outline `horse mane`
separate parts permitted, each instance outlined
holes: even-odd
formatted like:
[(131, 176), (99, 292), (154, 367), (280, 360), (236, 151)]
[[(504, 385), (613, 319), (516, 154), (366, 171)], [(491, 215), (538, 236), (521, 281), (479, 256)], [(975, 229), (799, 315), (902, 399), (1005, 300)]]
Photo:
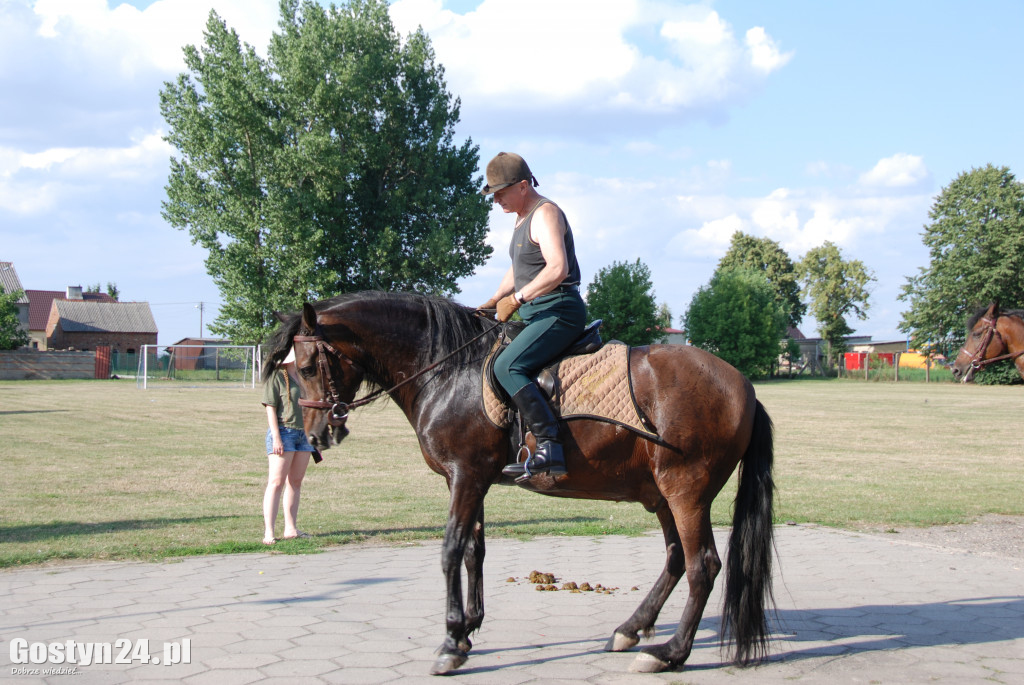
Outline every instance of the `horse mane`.
[[(988, 305), (981, 307), (968, 319), (966, 328), (970, 332), (982, 317), (987, 313)], [(1024, 321), (1024, 309), (1006, 309), (1000, 308), (998, 312), (999, 316), (1010, 316), (1015, 317)]]
[[(480, 346), (491, 344), (497, 335), (497, 327), (492, 335), (485, 335), (479, 345), (471, 345), (454, 353), (494, 324), (475, 314), (475, 309), (458, 304), (450, 299), (413, 293), (374, 291), (360, 291), (336, 296), (313, 304), (318, 314), (327, 314), (338, 308), (353, 304), (372, 303), (378, 312), (381, 321), (386, 325), (391, 322), (401, 326), (407, 320), (410, 309), (421, 309), (426, 313), (427, 324), (424, 343), (419, 350), (417, 364), (424, 368), (450, 354), (456, 354), (437, 371), (444, 376), (462, 366), (480, 358)], [(262, 377), (267, 380), (286, 355), (301, 325), (301, 314), (284, 316), (281, 326), (268, 338)], [(381, 361), (373, 357), (367, 369), (367, 380), (372, 386), (383, 387), (392, 383), (385, 366)]]

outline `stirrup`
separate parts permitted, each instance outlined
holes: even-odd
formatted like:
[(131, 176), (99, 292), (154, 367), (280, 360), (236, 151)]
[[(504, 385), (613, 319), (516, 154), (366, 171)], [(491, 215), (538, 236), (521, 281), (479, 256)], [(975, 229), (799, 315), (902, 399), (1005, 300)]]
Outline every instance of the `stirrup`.
[[(541, 473), (547, 473), (554, 478), (568, 474), (564, 459), (550, 463), (550, 459), (546, 453), (539, 449), (537, 452), (531, 454), (528, 452), (527, 456), (523, 461), (510, 464), (503, 468), (503, 475), (515, 477), (515, 482), (519, 483), (524, 482)], [(545, 462), (539, 465), (535, 463), (539, 456)]]

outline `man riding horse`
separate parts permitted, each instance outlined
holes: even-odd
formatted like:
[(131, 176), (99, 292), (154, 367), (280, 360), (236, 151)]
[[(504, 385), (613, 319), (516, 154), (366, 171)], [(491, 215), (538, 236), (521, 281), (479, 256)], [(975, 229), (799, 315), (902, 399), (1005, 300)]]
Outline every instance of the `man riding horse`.
[(483, 310), (497, 309), (497, 319), (505, 323), (518, 309), (526, 327), (499, 356), (494, 368), (496, 378), (512, 399), (536, 440), (536, 452), (522, 462), (507, 466), (502, 473), (516, 478), (546, 472), (555, 477), (567, 474), (556, 416), (534, 380), (542, 368), (570, 346), (582, 334), (586, 321), (586, 307), (579, 293), (581, 278), (571, 229), (564, 213), (557, 205), (536, 192), (537, 181), (524, 159), (517, 154), (501, 152), (490, 161), (486, 170), (487, 183), (480, 192), (491, 195), (505, 213), (516, 213), (517, 219), (509, 251), (512, 262), (493, 297), (479, 308)]

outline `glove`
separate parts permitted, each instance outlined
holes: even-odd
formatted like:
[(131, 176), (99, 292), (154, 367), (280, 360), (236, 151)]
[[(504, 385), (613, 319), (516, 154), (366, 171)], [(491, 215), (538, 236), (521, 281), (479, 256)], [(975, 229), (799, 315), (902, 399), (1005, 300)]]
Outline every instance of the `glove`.
[(476, 309), (477, 314), (485, 318), (494, 319), (495, 316), (494, 311), (498, 303), (498, 299), (492, 298)]
[(517, 300), (514, 293), (497, 302), (497, 320), (503, 323), (508, 321), (517, 310), (521, 307), (521, 303)]

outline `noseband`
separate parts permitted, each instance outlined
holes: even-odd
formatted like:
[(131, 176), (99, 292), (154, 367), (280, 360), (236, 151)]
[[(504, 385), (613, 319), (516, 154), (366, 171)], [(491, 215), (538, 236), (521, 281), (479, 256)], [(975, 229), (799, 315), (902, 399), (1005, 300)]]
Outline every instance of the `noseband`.
[(977, 371), (992, 364), (1009, 359), (1015, 359), (1024, 354), (1024, 350), (986, 359), (982, 358), (993, 338), (997, 338), (1002, 346), (1007, 347), (996, 327), (998, 314), (991, 319), (982, 317), (981, 322), (987, 326), (982, 341), (973, 353), (968, 352), (966, 344), (962, 350), (970, 360), (970, 373), (965, 373), (961, 382), (966, 383), (973, 375)]

